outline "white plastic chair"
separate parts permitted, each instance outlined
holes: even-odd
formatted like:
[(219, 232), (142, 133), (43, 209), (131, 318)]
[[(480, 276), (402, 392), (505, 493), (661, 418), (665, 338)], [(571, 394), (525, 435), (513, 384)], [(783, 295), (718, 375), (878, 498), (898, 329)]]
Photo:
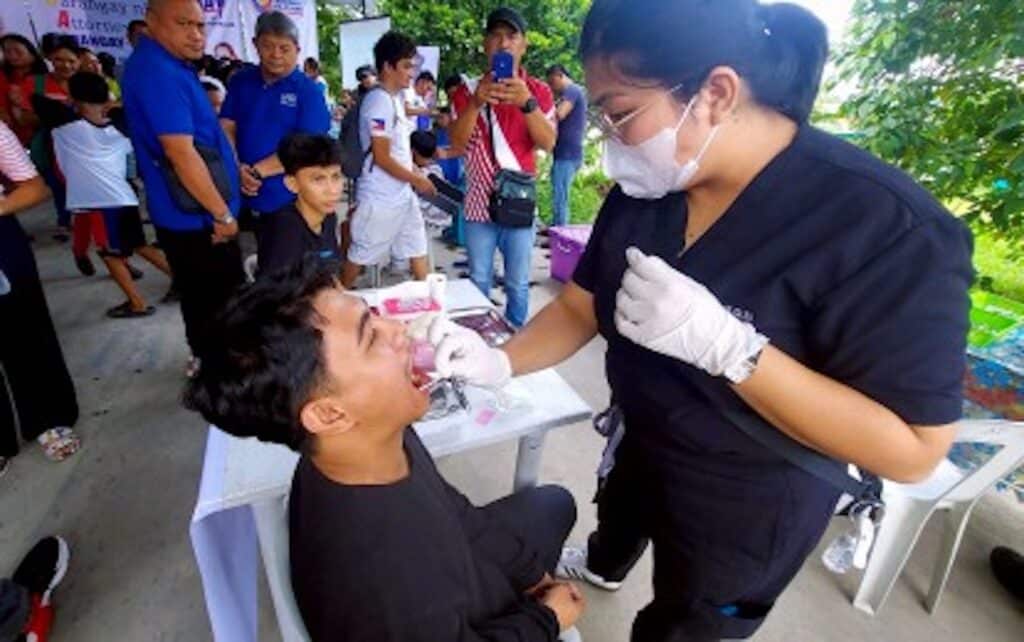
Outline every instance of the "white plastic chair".
[[(310, 637), (303, 623), (293, 592), (290, 573), (289, 536), (287, 513), (287, 496), (267, 500), (253, 505), (252, 508), (259, 538), (261, 554), (275, 612), (283, 642), (310, 642)], [(583, 642), (583, 638), (575, 627), (563, 632), (559, 638), (561, 642)]]
[(912, 551), (924, 526), (935, 510), (945, 510), (944, 532), (925, 605), (929, 613), (934, 612), (947, 581), (971, 512), (982, 495), (1000, 479), (1011, 472), (1024, 461), (1024, 423), (996, 420), (965, 420), (959, 424), (956, 442), (978, 442), (1002, 446), (987, 462), (970, 472), (963, 472), (945, 458), (929, 479), (917, 484), (901, 484), (885, 481), (883, 495), (886, 505), (886, 513), (853, 603), (856, 608), (871, 615), (876, 614), (883, 605)]

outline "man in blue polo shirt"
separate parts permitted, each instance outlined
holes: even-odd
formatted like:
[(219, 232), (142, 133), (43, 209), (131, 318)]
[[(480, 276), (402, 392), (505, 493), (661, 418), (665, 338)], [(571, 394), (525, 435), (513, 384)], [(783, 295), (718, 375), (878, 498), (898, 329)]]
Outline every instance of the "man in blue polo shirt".
[(330, 116), (320, 88), (297, 67), (299, 48), (297, 27), (289, 17), (277, 10), (259, 16), (254, 43), (260, 58), (260, 66), (244, 68), (232, 77), (220, 115), (221, 124), (237, 151), (242, 188), (246, 203), (257, 216), (268, 216), (294, 201), (294, 195), (284, 185), (284, 170), (276, 151), (281, 140), (292, 133), (326, 134), (330, 126)]
[[(143, 37), (127, 62), (123, 82), (124, 104), (140, 172), (145, 184), (148, 210), (178, 285), (187, 338), (194, 355), (199, 354), (207, 322), (216, 315), (225, 300), (244, 279), (237, 240), (238, 228), (234, 216), (240, 204), (239, 183), (233, 152), (190, 62), (203, 56), (205, 41), (203, 13), (195, 0), (150, 0), (146, 16), (150, 37)], [(190, 370), (198, 366), (193, 359)]]

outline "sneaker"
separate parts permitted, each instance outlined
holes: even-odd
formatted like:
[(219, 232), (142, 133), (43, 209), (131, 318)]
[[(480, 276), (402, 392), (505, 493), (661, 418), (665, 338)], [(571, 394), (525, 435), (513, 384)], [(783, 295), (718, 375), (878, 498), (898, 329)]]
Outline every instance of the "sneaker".
[(991, 552), (990, 563), (993, 573), (998, 581), (1004, 588), (1018, 599), (1024, 600), (1024, 557), (1007, 547), (997, 547)]
[(66, 541), (58, 536), (49, 536), (39, 541), (22, 560), (11, 577), (13, 581), (29, 590), (32, 594), (40, 597), (43, 605), (49, 604), (52, 592), (63, 579), (67, 571), (70, 555), (70, 549)]
[(74, 258), (76, 266), (83, 276), (93, 276), (95, 273), (95, 269), (94, 265), (88, 256), (76, 256)]
[(31, 595), (31, 602), (28, 621), (25, 626), (21, 640), (25, 642), (47, 642), (54, 618), (54, 605), (44, 601), (39, 595)]
[(585, 581), (595, 586), (608, 591), (617, 591), (621, 586), (623, 581), (610, 581), (594, 573), (587, 568), (587, 547), (580, 547), (567, 546), (563, 548), (561, 557), (556, 567), (555, 575), (565, 579)]

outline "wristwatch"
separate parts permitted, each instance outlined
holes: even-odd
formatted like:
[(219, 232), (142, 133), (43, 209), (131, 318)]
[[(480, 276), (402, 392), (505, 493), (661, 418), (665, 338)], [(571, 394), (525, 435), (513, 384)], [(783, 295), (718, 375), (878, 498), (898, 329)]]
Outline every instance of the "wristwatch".
[(531, 96), (521, 108), (521, 112), (527, 115), (535, 111), (538, 107), (538, 102), (536, 98)]
[(235, 219), (231, 213), (227, 212), (221, 217), (213, 217), (216, 223), (222, 225), (231, 225), (235, 223)]

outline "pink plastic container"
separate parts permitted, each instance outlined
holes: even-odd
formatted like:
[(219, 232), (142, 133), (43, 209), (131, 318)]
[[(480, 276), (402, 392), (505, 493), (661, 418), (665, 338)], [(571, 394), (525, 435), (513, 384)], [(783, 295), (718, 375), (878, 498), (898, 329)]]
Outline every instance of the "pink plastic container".
[(549, 233), (551, 257), (551, 277), (564, 283), (570, 281), (592, 233), (592, 225), (571, 225), (569, 226), (553, 227), (549, 228)]

